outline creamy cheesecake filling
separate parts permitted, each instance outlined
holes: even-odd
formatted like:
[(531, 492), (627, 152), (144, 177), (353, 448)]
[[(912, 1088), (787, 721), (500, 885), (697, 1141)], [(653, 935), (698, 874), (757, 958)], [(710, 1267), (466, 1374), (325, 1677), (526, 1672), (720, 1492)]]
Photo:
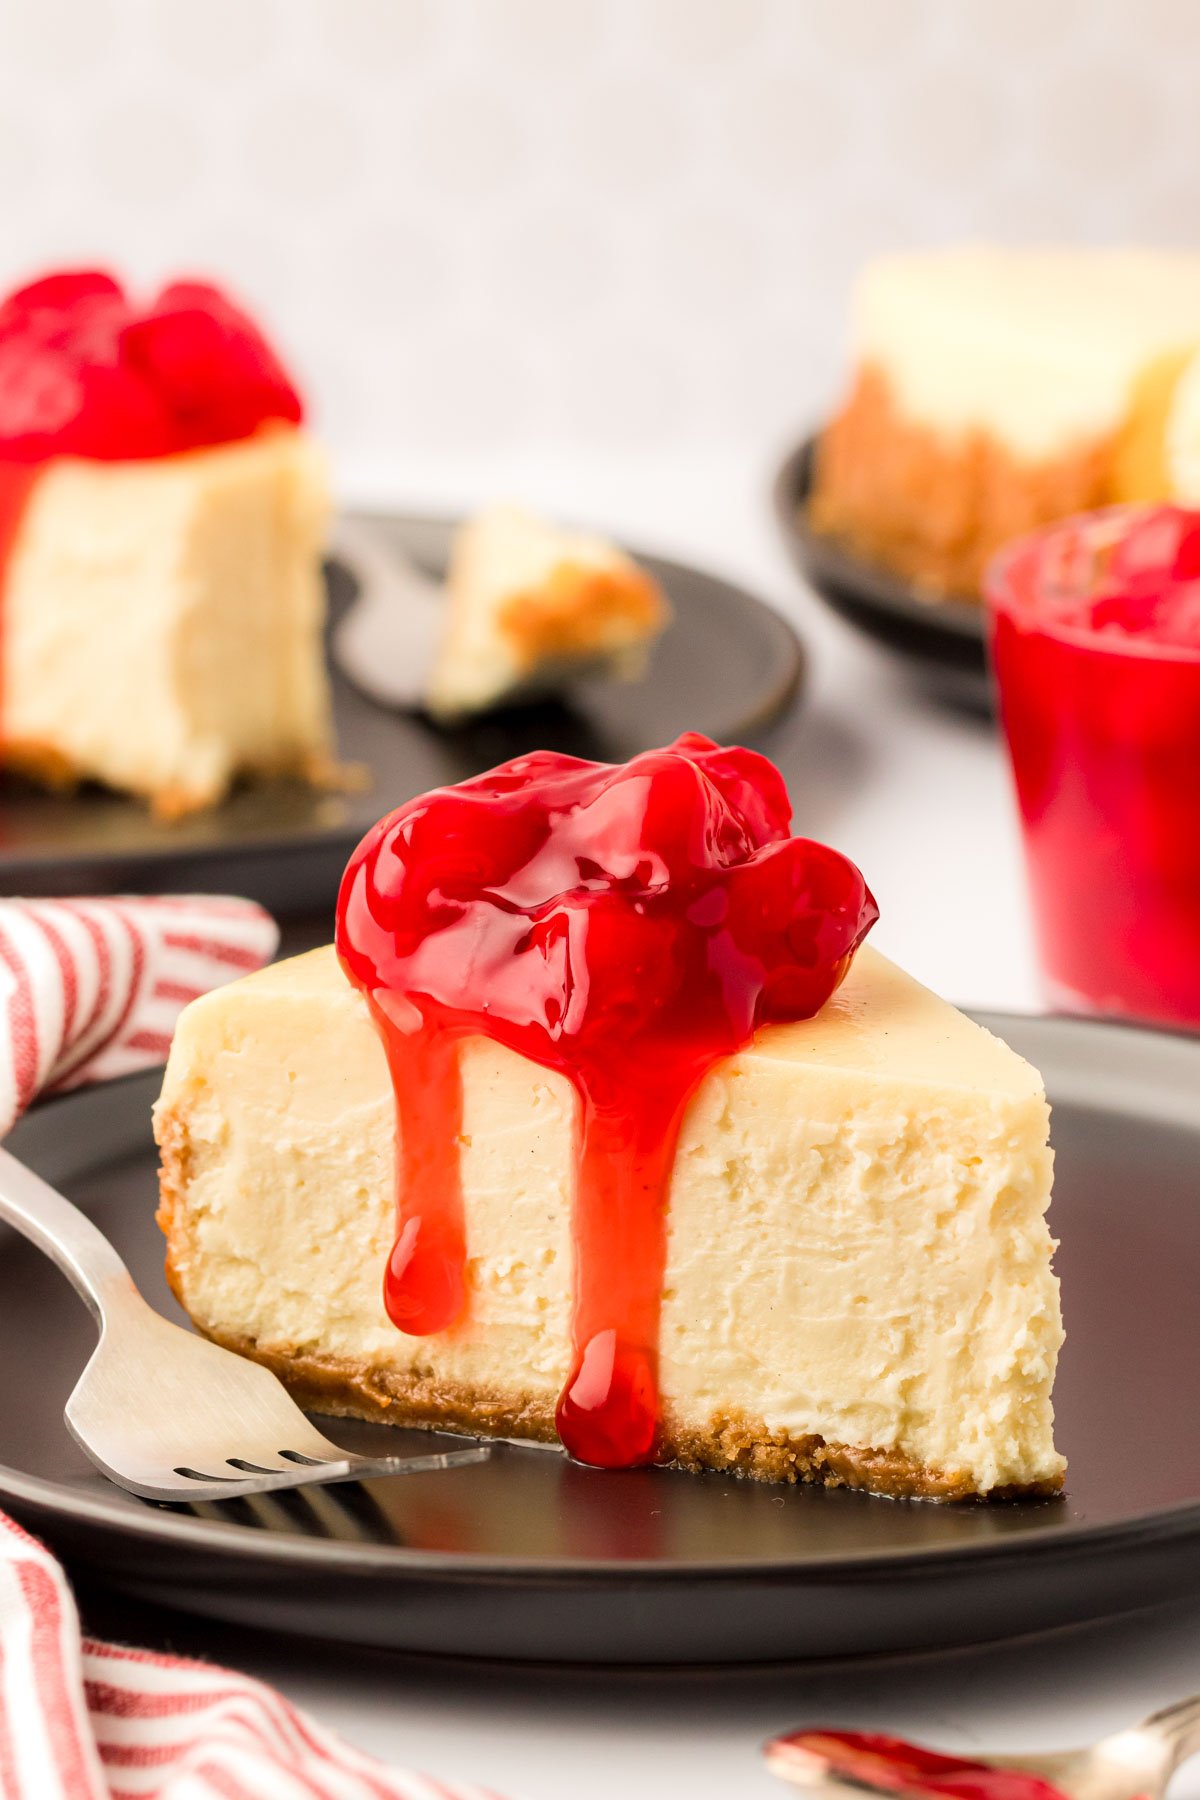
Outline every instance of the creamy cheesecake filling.
[(950, 440), (985, 430), (1019, 462), (1036, 466), (1121, 429), (1139, 375), (1158, 359), (1200, 344), (1200, 254), (1128, 250), (1026, 249), (975, 244), (880, 258), (863, 269), (852, 299), (851, 350), (854, 365), (876, 365), (887, 371), (899, 410), (909, 419)]
[(0, 617), (0, 661), (5, 672), (0, 712), (3, 760), (46, 780), (96, 779), (147, 798), (164, 817), (218, 800), (238, 772), (318, 774), (332, 763), (332, 733), (321, 645), (325, 601), (319, 558), (329, 512), (323, 458), (304, 432), (280, 426), (236, 444), (143, 461), (101, 463), (59, 457), (38, 472), (9, 561)]

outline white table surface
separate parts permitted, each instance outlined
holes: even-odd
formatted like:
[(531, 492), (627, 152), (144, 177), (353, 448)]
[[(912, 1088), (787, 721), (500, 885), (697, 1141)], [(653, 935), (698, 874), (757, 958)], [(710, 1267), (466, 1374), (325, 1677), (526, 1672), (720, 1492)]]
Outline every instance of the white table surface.
[[(897, 1731), (955, 1749), (1047, 1747), (1087, 1741), (1200, 1686), (1200, 1603), (1191, 1602), (1118, 1621), (985, 1649), (837, 1667), (679, 1675), (526, 1672), (316, 1649), (178, 1621), (165, 1628), (175, 1648), (228, 1661), (273, 1682), (328, 1725), (381, 1758), (534, 1800), (593, 1800), (686, 1793), (702, 1800), (783, 1793), (760, 1766), (757, 1747), (765, 1736), (810, 1722)], [(747, 582), (796, 620), (815, 662), (807, 698), (779, 753), (791, 785), (799, 829), (830, 840), (858, 859), (882, 906), (874, 941), (930, 985), (957, 1001), (1033, 1011), (1040, 998), (1028, 940), (1017, 839), (999, 749), (986, 725), (923, 705), (885, 657), (856, 639), (799, 590), (775, 538), (764, 495), (769, 471), (727, 467), (713, 457), (666, 473), (625, 458), (620, 467), (497, 469), (486, 465), (353, 470), (345, 491), (357, 501), (446, 509), (501, 491), (619, 531), (646, 547), (696, 559)], [(106, 1609), (103, 1626), (133, 1638), (164, 1633), (161, 1624)], [(1200, 1795), (1200, 1762), (1181, 1774), (1174, 1790), (1183, 1800)]]

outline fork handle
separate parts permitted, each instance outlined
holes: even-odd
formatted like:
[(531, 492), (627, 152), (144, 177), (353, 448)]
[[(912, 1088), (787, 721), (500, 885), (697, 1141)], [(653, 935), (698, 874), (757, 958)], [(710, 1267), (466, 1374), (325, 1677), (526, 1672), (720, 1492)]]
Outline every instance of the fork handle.
[(130, 1298), (141, 1298), (130, 1274), (114, 1247), (85, 1214), (7, 1151), (0, 1148), (0, 1217), (45, 1252), (70, 1280), (102, 1327), (113, 1305)]

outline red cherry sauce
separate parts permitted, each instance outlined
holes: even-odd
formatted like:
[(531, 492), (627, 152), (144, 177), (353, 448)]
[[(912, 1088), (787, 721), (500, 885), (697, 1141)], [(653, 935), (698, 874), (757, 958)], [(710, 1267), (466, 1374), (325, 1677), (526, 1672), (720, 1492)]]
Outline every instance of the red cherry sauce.
[(760, 1024), (812, 1016), (834, 992), (878, 910), (857, 869), (836, 851), (789, 835), (790, 808), (781, 775), (764, 757), (692, 735), (615, 767), (542, 751), (411, 801), (378, 823), (348, 865), (338, 902), (337, 947), (348, 977), (364, 993), (387, 1050), (397, 1101), (400, 1151), (398, 1235), (385, 1278), (386, 1310), (399, 1329), (420, 1335), (451, 1329), (467, 1309), (464, 1220), (458, 1145), (463, 1116), (458, 1054), (461, 1039), (480, 1033), (569, 1078), (579, 1097), (573, 1212), (575, 1259), (572, 1364), (556, 1417), (561, 1440), (581, 1461), (615, 1468), (654, 1460), (658, 1427), (657, 1352), (668, 1192), (678, 1131), (688, 1100), (713, 1063), (744, 1046)]
[(778, 1774), (824, 1775), (868, 1791), (900, 1795), (920, 1800), (926, 1795), (944, 1800), (1065, 1800), (1061, 1790), (1041, 1777), (1017, 1769), (1004, 1769), (942, 1754), (885, 1734), (812, 1730), (796, 1732), (772, 1741), (766, 1748), (767, 1761)]
[(269, 421), (300, 422), (303, 407), (291, 381), (254, 323), (214, 287), (191, 281), (168, 285), (148, 305), (135, 304), (109, 274), (91, 271), (70, 271), (46, 276), (0, 300), (0, 587), (37, 474), (54, 458), (67, 455), (102, 461), (142, 460), (248, 437)]
[(1113, 509), (1071, 521), (1015, 545), (998, 559), (988, 580), (993, 664), (1021, 813), (1040, 955), (1053, 999), (1059, 1005), (1200, 1027), (1200, 513), (1163, 506)]

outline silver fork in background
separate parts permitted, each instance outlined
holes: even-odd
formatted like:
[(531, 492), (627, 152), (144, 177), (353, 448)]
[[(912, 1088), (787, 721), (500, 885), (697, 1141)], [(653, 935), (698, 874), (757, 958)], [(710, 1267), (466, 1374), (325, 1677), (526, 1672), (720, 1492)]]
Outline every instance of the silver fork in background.
[(87, 1302), (100, 1327), (100, 1340), (65, 1406), (65, 1422), (79, 1445), (106, 1476), (142, 1498), (173, 1503), (224, 1499), (313, 1484), (450, 1469), (487, 1459), (491, 1448), (478, 1444), (412, 1457), (365, 1457), (346, 1451), (319, 1433), (269, 1370), (165, 1320), (143, 1299), (114, 1247), (82, 1212), (6, 1151), (0, 1149), (0, 1216), (51, 1257)]
[(368, 519), (343, 516), (336, 524), (330, 552), (349, 567), (359, 586), (352, 604), (333, 630), (332, 657), (345, 675), (377, 703), (410, 711), (423, 705), (444, 624), (445, 604), (441, 586), (427, 575)]

